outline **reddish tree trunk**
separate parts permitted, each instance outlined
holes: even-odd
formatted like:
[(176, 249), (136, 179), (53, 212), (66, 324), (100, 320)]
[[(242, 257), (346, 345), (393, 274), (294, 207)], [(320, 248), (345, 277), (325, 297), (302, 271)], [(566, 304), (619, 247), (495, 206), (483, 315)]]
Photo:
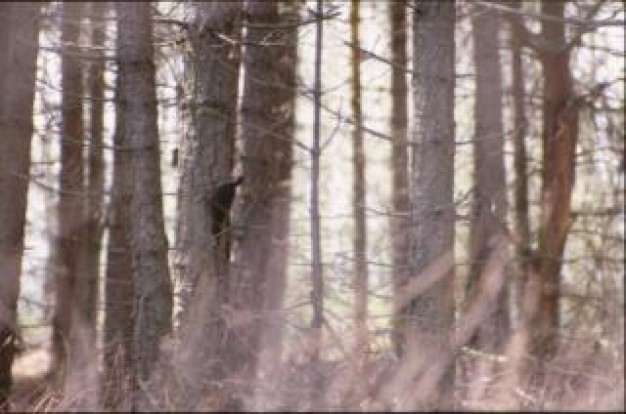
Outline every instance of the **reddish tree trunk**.
[[(573, 90), (573, 83), (569, 60), (570, 56), (569, 49), (565, 48), (565, 27), (562, 22), (542, 21), (542, 35), (552, 43), (561, 47), (563, 50), (544, 50), (539, 54), (544, 76), (542, 113), (543, 117), (542, 139), (543, 143), (543, 164), (541, 198), (541, 206), (538, 241), (540, 259), (538, 271), (543, 282), (540, 299), (536, 342), (539, 352), (549, 354), (555, 351), (559, 322), (559, 303), (562, 260), (570, 224), (571, 196), (574, 183), (575, 161), (575, 151), (578, 134), (578, 109)], [(542, 1), (542, 14), (562, 19), (564, 15), (564, 1)]]

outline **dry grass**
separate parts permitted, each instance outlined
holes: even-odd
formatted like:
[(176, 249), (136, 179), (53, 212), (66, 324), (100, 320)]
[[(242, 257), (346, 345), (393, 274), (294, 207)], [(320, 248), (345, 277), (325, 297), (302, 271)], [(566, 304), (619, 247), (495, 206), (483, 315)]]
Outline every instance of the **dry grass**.
[[(456, 365), (454, 407), (458, 410), (606, 410), (624, 411), (624, 375), (623, 344), (601, 344), (590, 339), (569, 338), (552, 360), (541, 364), (530, 356), (522, 355), (522, 361), (512, 361), (508, 355), (489, 355), (467, 348), (459, 349), (451, 361)], [(419, 399), (414, 390), (423, 389), (424, 373), (429, 372), (434, 375), (432, 368), (438, 361), (429, 361), (428, 367), (416, 360), (399, 360), (384, 352), (371, 355), (362, 376), (356, 378), (352, 363), (347, 360), (324, 361), (322, 368), (324, 391), (328, 410), (373, 411), (394, 411), (412, 409), (411, 404)], [(37, 412), (104, 409), (97, 404), (86, 408), (81, 393), (98, 384), (83, 384), (84, 388), (80, 390), (65, 387), (66, 393), (58, 390), (45, 375), (48, 356), (46, 349), (36, 349), (25, 353), (19, 357), (15, 365), (16, 381), (11, 401), (13, 410)], [(262, 376), (256, 381), (250, 380), (248, 385), (255, 391), (243, 398), (247, 410), (279, 410), (306, 411), (311, 408), (310, 399), (309, 366), (295, 359), (286, 361), (272, 373), (273, 383)], [(175, 370), (174, 359), (160, 367), (154, 399), (162, 410), (180, 410), (181, 393), (185, 391), (180, 385), (186, 373)], [(225, 409), (219, 393), (205, 393), (192, 409), (196, 411), (217, 411)], [(119, 411), (127, 407), (128, 395), (121, 395)], [(513, 366), (522, 367), (519, 373), (509, 368)], [(120, 387), (123, 393), (128, 394), (129, 387)]]

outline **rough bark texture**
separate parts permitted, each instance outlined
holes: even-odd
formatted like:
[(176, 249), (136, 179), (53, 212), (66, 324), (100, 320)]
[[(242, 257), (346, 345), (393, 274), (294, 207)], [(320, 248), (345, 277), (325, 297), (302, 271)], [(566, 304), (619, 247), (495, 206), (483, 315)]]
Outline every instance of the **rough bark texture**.
[(352, 87), (351, 107), (354, 122), (353, 139), (353, 169), (354, 173), (353, 192), (354, 238), (353, 243), (355, 263), (354, 270), (354, 296), (355, 300), (354, 309), (355, 336), (356, 340), (355, 347), (357, 360), (361, 366), (365, 361), (368, 340), (367, 319), (367, 303), (368, 273), (366, 249), (367, 249), (366, 200), (365, 156), (362, 125), (363, 121), (361, 102), (360, 51), (359, 28), (360, 23), (359, 12), (360, 4), (359, 0), (353, 0), (351, 4), (350, 22), (352, 47), (351, 52)]
[[(248, 40), (256, 44), (247, 48), (245, 67), (250, 76), (246, 76), (242, 106), (242, 135), (244, 151), (244, 176), (252, 178), (244, 183), (240, 220), (243, 227), (240, 260), (243, 270), (252, 271), (251, 277), (259, 277), (261, 282), (262, 318), (256, 321), (260, 343), (256, 350), (258, 354), (257, 378), (264, 383), (278, 384), (282, 378), (281, 363), (284, 318), (283, 301), (287, 280), (287, 262), (289, 254), (289, 228), (291, 197), (291, 181), (293, 162), (293, 140), (295, 125), (296, 75), (298, 31), (296, 24), (299, 20), (298, 10), (300, 6), (296, 3), (284, 1), (272, 5), (257, 1), (248, 10), (252, 23), (285, 25), (279, 29), (249, 28)], [(258, 43), (269, 35), (275, 44), (269, 47)], [(258, 244), (266, 247), (258, 250)]]
[(24, 244), (24, 229), (26, 212), (31, 139), (33, 131), (33, 122), (32, 118), (38, 41), (40, 4), (36, 3), (7, 2), (0, 4), (0, 48), (3, 52), (0, 58), (0, 412), (8, 407), (7, 399), (12, 385), (11, 369), (19, 337), (17, 325), (17, 302), (19, 294), (22, 259)]
[(145, 383), (149, 380), (158, 359), (160, 339), (171, 331), (172, 291), (167, 259), (167, 242), (164, 230), (160, 166), (159, 142), (157, 127), (157, 107), (155, 87), (155, 74), (150, 3), (117, 3), (118, 40), (118, 54), (119, 70), (122, 75), (122, 99), (125, 105), (125, 137), (128, 141), (131, 160), (129, 213), (130, 219), (130, 250), (134, 289), (133, 308), (134, 325), (132, 362), (133, 366), (133, 394), (132, 409), (138, 410), (153, 409), (154, 389)]
[[(219, 246), (211, 231), (212, 223), (210, 201), (218, 186), (232, 179), (240, 58), (240, 47), (238, 43), (233, 44), (227, 39), (240, 40), (242, 3), (238, 1), (226, 2), (196, 3), (189, 27), (189, 38), (193, 53), (188, 59), (187, 87), (189, 99), (185, 108), (193, 124), (183, 141), (181, 151), (180, 215), (178, 225), (178, 246), (182, 283), (182, 334), (185, 346), (183, 357), (192, 397), (181, 403), (190, 409), (199, 404), (198, 400), (206, 390), (208, 381), (218, 381), (224, 378), (224, 361), (226, 327), (223, 312), (228, 302), (228, 254), (226, 250), (230, 234), (221, 235), (222, 242)], [(222, 393), (215, 386), (212, 391)]]
[(83, 144), (84, 146), (83, 97), (83, 70), (76, 54), (80, 31), (79, 21), (83, 13), (83, 3), (63, 3), (62, 26), (62, 40), (65, 52), (61, 61), (61, 72), (62, 102), (60, 191), (58, 208), (59, 230), (57, 245), (59, 265), (55, 275), (56, 285), (56, 299), (53, 326), (53, 349), (55, 372), (59, 381), (63, 381), (68, 374), (80, 371), (85, 362), (81, 339), (83, 324), (78, 292), (80, 279), (85, 277), (86, 229)]
[[(391, 125), (393, 141), (391, 164), (393, 174), (392, 189), (392, 195), (393, 215), (391, 219), (393, 273), (394, 303), (400, 295), (399, 289), (406, 282), (408, 277), (407, 266), (409, 258), (408, 227), (409, 198), (408, 183), (408, 151), (407, 128), (408, 122), (407, 95), (408, 91), (406, 75), (407, 59), (407, 33), (406, 0), (390, 2), (391, 37), (392, 69), (392, 94)], [(392, 341), (396, 354), (400, 356), (402, 347), (401, 330), (398, 315), (394, 314)]]
[[(499, 50), (499, 18), (497, 12), (485, 9), (478, 6), (472, 15), (472, 32), (474, 43), (474, 59), (476, 71), (475, 114), (475, 134), (473, 143), (474, 157), (474, 191), (470, 227), (470, 268), (468, 288), (469, 301), (475, 300), (481, 293), (476, 291), (480, 285), (479, 280), (485, 276), (485, 266), (494, 251), (496, 237), (501, 233), (506, 221), (507, 205), (507, 198), (504, 159), (504, 143), (502, 117), (502, 79)], [(487, 318), (477, 329), (472, 344), (488, 352), (495, 352), (503, 345), (509, 330), (508, 295), (507, 289), (502, 276), (499, 287), (493, 287), (498, 294), (495, 303), (485, 303)]]
[[(454, 39), (455, 5), (452, 1), (433, 2), (416, 0), (414, 18), (414, 94), (415, 110), (414, 115), (415, 130), (412, 140), (413, 151), (411, 179), (410, 209), (411, 278), (425, 277), (421, 273), (433, 262), (453, 252), (454, 234), (454, 209), (453, 190), (454, 156), (454, 58), (455, 54)], [(450, 366), (450, 336), (454, 320), (453, 271), (449, 270), (428, 289), (414, 299), (402, 311), (406, 333), (407, 349), (406, 358), (421, 361), (422, 378), (432, 376), (431, 384), (425, 389), (426, 382), (420, 380), (410, 405), (421, 408), (450, 408), (453, 404), (454, 371)]]
[[(261, 344), (263, 333), (269, 329), (279, 338), (266, 338), (265, 344), (270, 347), (279, 345), (281, 318), (276, 312), (280, 309), (285, 286), (291, 180), (294, 114), (296, 48), (296, 26), (275, 29), (276, 25), (296, 22), (293, 6), (277, 2), (249, 1), (247, 10), (248, 22), (244, 63), (245, 73), (241, 110), (244, 184), (240, 218), (242, 229), (238, 271), (233, 273), (234, 281), (231, 287), (232, 305), (237, 314), (246, 316), (245, 321), (235, 326), (230, 347), (230, 369), (237, 378), (245, 380), (254, 378), (262, 351)], [(274, 362), (279, 362), (279, 353)], [(276, 365), (270, 370), (278, 370)]]
[(106, 408), (119, 411), (129, 410), (130, 406), (124, 393), (128, 388), (128, 381), (131, 370), (132, 342), (134, 326), (132, 314), (134, 290), (133, 285), (129, 240), (129, 230), (130, 224), (128, 206), (130, 202), (130, 155), (128, 149), (128, 142), (125, 136), (125, 103), (122, 99), (123, 96), (121, 74), (118, 73), (116, 84), (116, 123), (113, 141), (114, 147), (113, 158), (113, 176), (111, 188), (111, 199), (109, 204), (107, 217), (109, 232), (107, 251), (105, 283), (105, 311), (103, 341), (104, 367), (102, 402)]

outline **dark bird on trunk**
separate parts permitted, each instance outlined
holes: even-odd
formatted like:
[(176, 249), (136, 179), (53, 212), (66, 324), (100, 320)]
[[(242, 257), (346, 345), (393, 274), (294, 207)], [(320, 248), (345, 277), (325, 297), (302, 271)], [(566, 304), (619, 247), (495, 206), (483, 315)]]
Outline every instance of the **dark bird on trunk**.
[(243, 181), (245, 177), (241, 176), (234, 180), (220, 185), (219, 185), (210, 198), (211, 230), (217, 245), (220, 245), (220, 239), (226, 232), (230, 225), (230, 212), (237, 188)]

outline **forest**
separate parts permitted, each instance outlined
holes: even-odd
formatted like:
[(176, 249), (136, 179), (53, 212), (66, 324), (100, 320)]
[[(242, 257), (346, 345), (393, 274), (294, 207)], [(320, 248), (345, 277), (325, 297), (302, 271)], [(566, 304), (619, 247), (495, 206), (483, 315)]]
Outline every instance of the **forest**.
[(217, 0), (193, 2), (0, 2), (0, 174), (0, 412), (97, 411), (359, 411), (624, 410), (625, 120), (625, 4), (614, 0)]

